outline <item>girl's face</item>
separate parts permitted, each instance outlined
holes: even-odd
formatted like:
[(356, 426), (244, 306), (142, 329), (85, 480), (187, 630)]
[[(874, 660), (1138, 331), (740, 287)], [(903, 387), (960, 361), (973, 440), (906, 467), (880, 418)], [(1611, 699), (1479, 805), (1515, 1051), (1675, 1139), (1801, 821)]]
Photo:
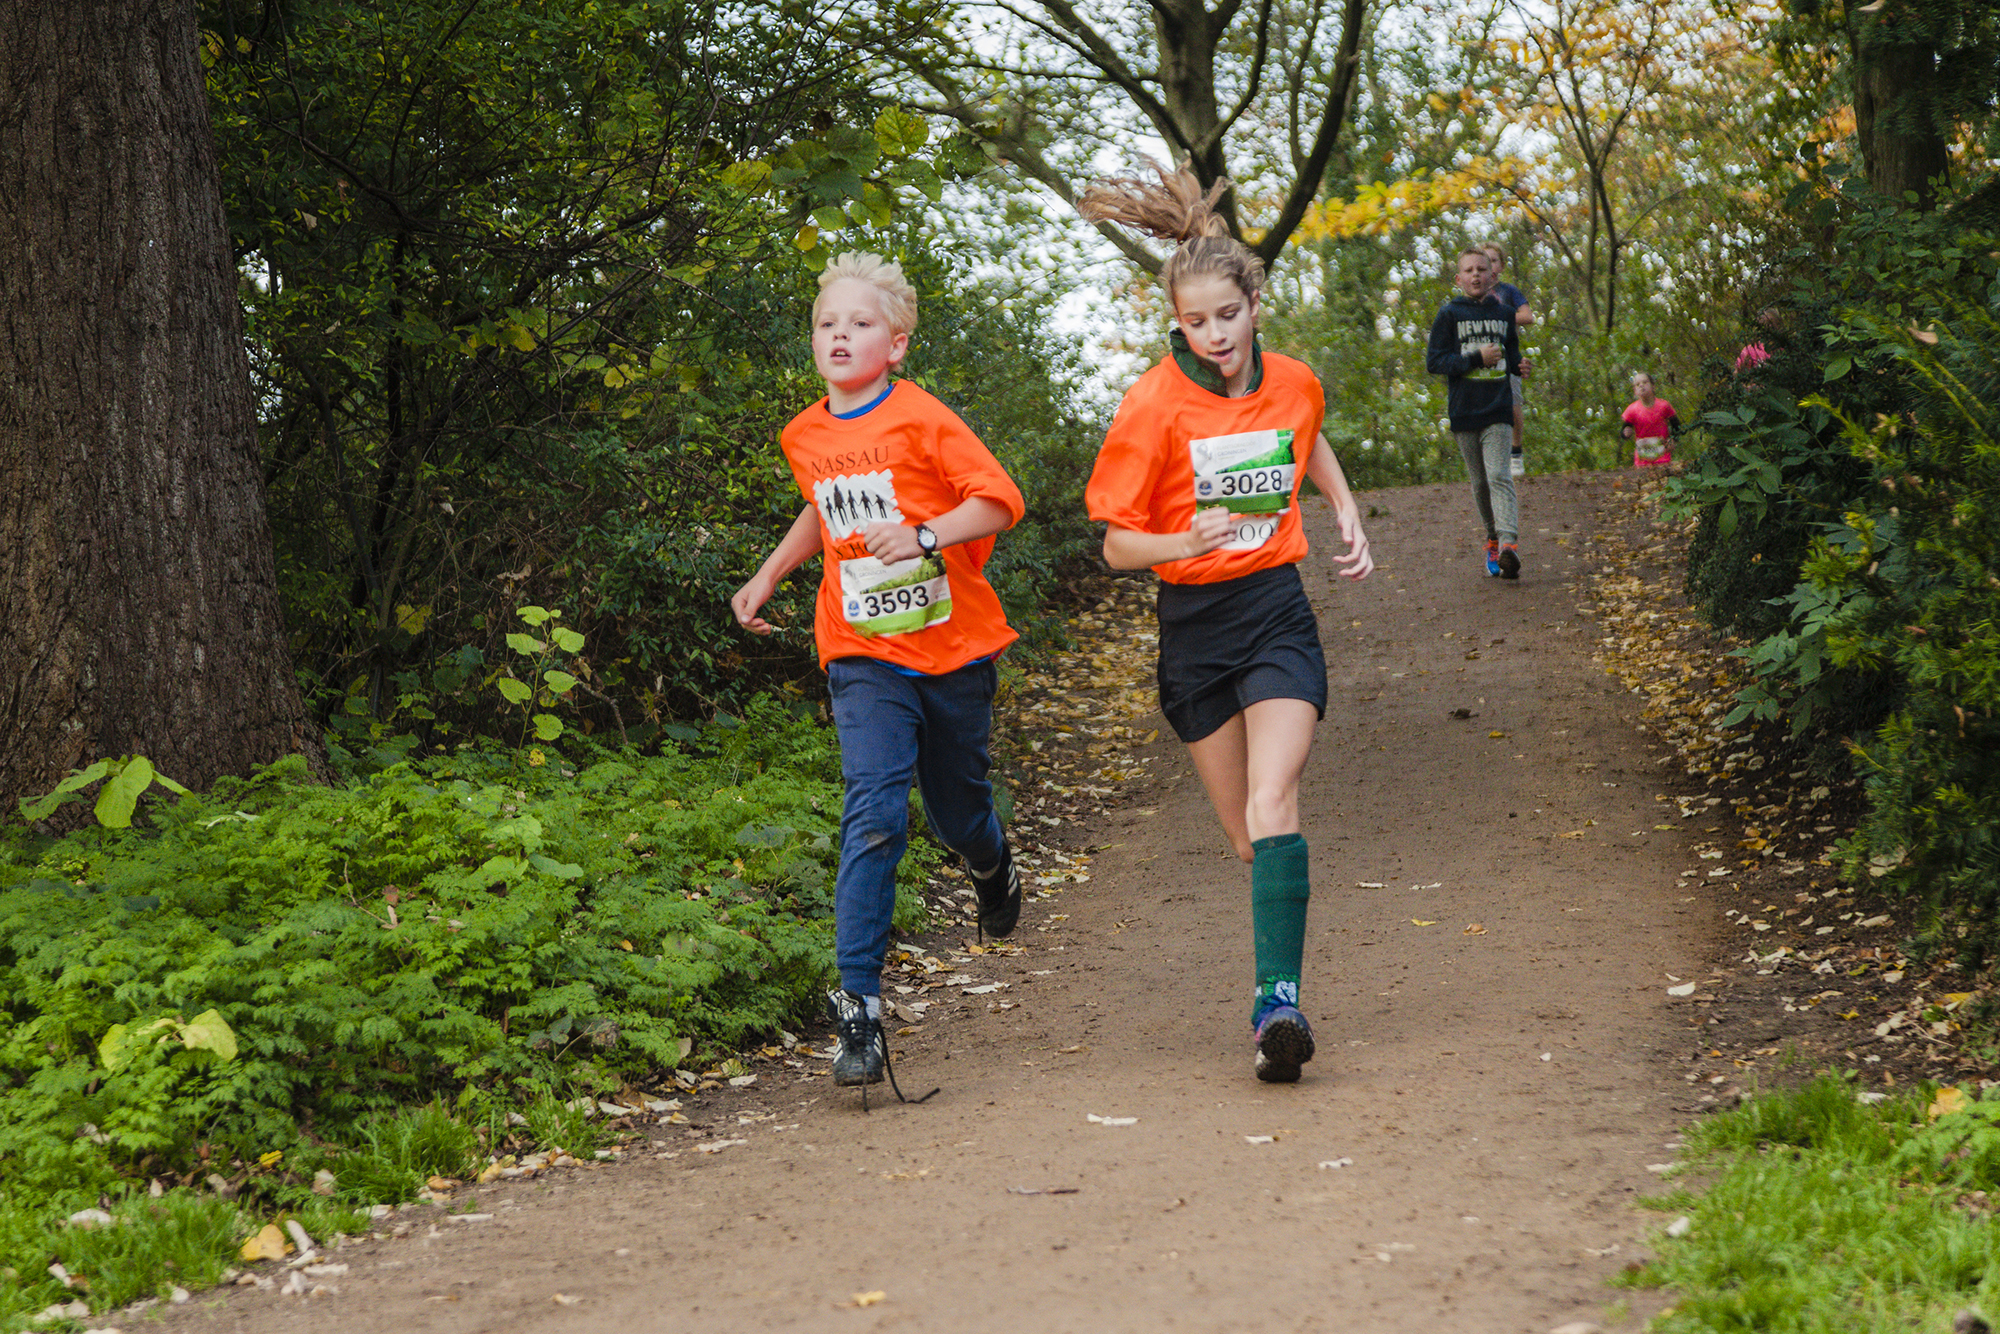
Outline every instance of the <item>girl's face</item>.
[(1643, 402), (1650, 403), (1654, 397), (1656, 392), (1654, 383), (1650, 376), (1642, 374), (1634, 377), (1632, 382), (1634, 391), (1638, 398)]
[(1223, 377), (1228, 395), (1237, 397), (1247, 390), (1259, 294), (1245, 292), (1235, 281), (1219, 274), (1185, 277), (1173, 291), (1177, 322), (1195, 354), (1216, 367)]

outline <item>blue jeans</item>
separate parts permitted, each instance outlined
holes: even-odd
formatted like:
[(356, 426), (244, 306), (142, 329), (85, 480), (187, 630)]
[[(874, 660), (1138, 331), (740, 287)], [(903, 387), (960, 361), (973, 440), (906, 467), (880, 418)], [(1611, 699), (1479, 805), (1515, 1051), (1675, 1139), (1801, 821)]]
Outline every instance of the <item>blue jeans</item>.
[(916, 783), (933, 833), (972, 867), (984, 870), (1000, 863), (1005, 840), (993, 805), (988, 748), (997, 672), (994, 662), (975, 663), (937, 676), (906, 676), (874, 658), (849, 657), (828, 664), (832, 709), (839, 738), (845, 790), (835, 908), (837, 960), (843, 988), (857, 995), (877, 995), (892, 924), (896, 870), (908, 845), (909, 791)]

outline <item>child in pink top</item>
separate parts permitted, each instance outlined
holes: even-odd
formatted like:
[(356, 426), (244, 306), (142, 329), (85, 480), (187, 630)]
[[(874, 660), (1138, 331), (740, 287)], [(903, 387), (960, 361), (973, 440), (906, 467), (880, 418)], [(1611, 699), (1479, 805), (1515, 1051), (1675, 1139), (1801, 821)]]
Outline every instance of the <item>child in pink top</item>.
[(1668, 467), (1672, 462), (1670, 439), (1677, 418), (1674, 408), (1666, 399), (1657, 397), (1654, 382), (1649, 374), (1642, 372), (1631, 377), (1636, 399), (1623, 411), (1621, 435), (1634, 440), (1634, 467)]

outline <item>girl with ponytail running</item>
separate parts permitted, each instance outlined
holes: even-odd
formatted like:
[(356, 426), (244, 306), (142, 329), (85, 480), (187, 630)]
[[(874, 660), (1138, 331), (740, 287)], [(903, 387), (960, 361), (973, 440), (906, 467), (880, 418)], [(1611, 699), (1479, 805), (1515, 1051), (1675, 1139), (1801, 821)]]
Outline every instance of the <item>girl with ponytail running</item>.
[(1228, 182), (1203, 190), (1191, 173), (1152, 167), (1157, 180), (1126, 176), (1098, 182), (1079, 200), (1082, 212), (1177, 244), (1160, 277), (1176, 315), (1168, 354), (1126, 393), (1103, 444), (1086, 492), (1090, 516), (1107, 524), (1103, 555), (1114, 569), (1153, 568), (1160, 577), (1158, 682), (1162, 711), (1189, 751), (1234, 851), (1249, 865), (1256, 968), (1252, 1014), (1256, 1076), (1266, 1082), (1294, 1082), (1314, 1052), (1312, 1029), (1299, 1007), (1310, 866), (1298, 814), (1298, 784), (1327, 695), (1326, 669), (1316, 620), (1296, 567), (1308, 550), (1299, 507), (1300, 482), (1308, 476), (1333, 505), (1345, 552), (1334, 557), (1344, 578), (1363, 579), (1374, 567), (1354, 497), (1323, 434), (1324, 390), (1303, 362), (1262, 350), (1255, 334), (1264, 268), (1213, 209)]

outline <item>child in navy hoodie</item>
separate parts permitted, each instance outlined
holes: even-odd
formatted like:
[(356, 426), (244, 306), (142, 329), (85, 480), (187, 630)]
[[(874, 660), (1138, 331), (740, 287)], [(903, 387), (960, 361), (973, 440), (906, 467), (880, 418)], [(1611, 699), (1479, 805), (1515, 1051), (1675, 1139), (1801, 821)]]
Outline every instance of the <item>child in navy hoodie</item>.
[(1488, 255), (1469, 247), (1458, 256), (1456, 281), (1460, 294), (1443, 307), (1430, 330), (1426, 361), (1427, 372), (1447, 377), (1449, 423), (1467, 467), (1479, 516), (1486, 529), (1485, 563), (1488, 575), (1514, 580), (1520, 575), (1518, 501), (1511, 466), (1514, 403), (1511, 377), (1522, 374), (1517, 330), (1512, 311), (1490, 298), (1494, 275)]

